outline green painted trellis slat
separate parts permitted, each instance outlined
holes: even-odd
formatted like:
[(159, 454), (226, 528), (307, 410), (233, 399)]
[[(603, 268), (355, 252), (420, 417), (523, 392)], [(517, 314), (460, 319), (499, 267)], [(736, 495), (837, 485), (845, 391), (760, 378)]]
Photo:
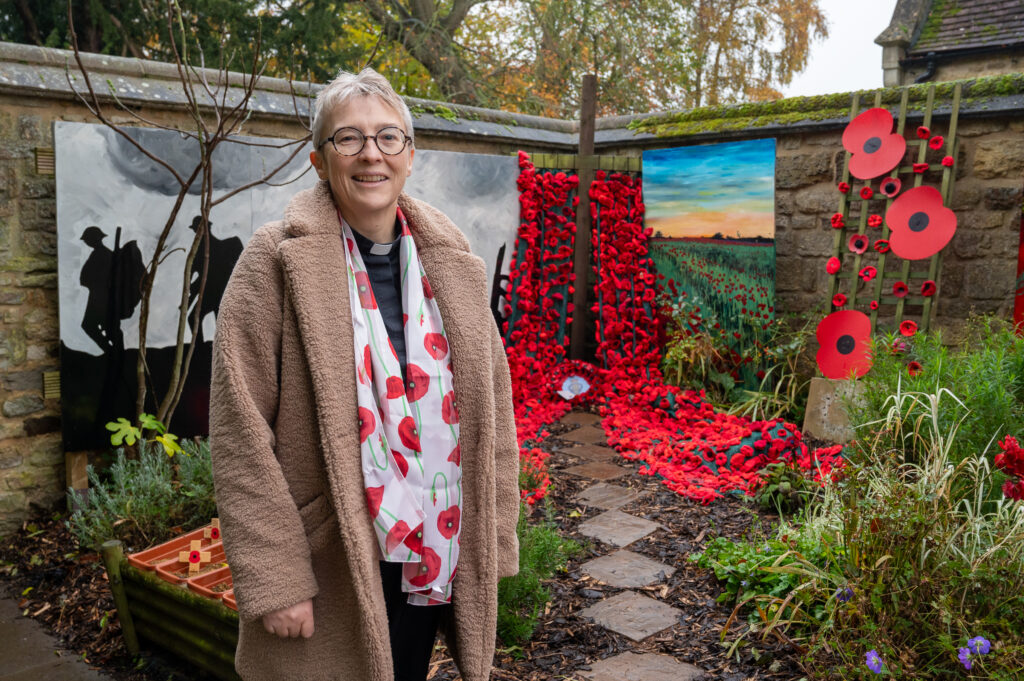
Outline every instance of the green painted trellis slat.
[[(909, 297), (919, 294), (920, 287), (912, 288), (905, 299), (882, 292), (890, 289), (896, 281), (910, 282), (932, 280), (936, 282), (936, 293), (930, 297), (922, 297), (922, 301), (908, 304), (922, 306), (920, 330), (928, 330), (935, 312), (935, 298), (941, 291), (941, 269), (942, 255), (941, 251), (929, 259), (927, 270), (915, 269), (911, 260), (903, 260), (899, 270), (886, 271), (886, 263), (894, 261), (885, 254), (878, 254), (877, 278), (862, 291), (858, 291), (859, 274), (864, 258), (859, 254), (854, 255), (852, 269), (845, 267), (830, 277), (829, 298), (840, 292), (844, 279), (848, 282), (848, 304), (851, 309), (856, 305), (858, 296), (869, 290), (880, 305), (895, 305), (894, 318), (897, 325), (903, 320)], [(870, 201), (859, 197), (860, 188), (871, 185), (870, 180), (851, 187), (849, 193), (840, 195), (838, 212), (842, 215), (845, 224), (856, 204), (857, 212), (856, 231), (836, 228), (833, 243), (832, 255), (842, 259), (849, 237), (855, 234), (866, 235)], [(956, 137), (962, 85), (957, 84), (953, 91), (948, 131), (944, 138), (944, 154), (956, 158), (959, 143)], [(948, 207), (951, 201), (955, 177), (954, 168), (943, 166), (940, 192), (944, 205)], [(896, 133), (905, 135), (909, 95), (909, 87), (905, 87), (901, 94)], [(935, 105), (935, 86), (931, 85), (927, 92), (922, 124), (930, 129)], [(923, 174), (913, 172), (913, 165), (901, 165), (889, 175), (913, 179), (913, 187), (922, 186)], [(907, 141), (908, 151), (917, 146), (916, 164), (925, 162), (929, 148), (927, 139), (915, 138)], [(850, 121), (860, 113), (861, 97), (859, 92), (853, 96), (850, 109)], [(841, 181), (849, 184), (851, 178), (849, 170), (850, 153), (845, 151)], [(874, 309), (870, 314), (872, 330), (876, 330), (879, 311)], [(880, 238), (888, 240), (891, 232), (883, 220)], [(881, 90), (874, 93), (874, 107), (881, 107)], [(893, 199), (885, 198), (885, 212), (889, 209)]]

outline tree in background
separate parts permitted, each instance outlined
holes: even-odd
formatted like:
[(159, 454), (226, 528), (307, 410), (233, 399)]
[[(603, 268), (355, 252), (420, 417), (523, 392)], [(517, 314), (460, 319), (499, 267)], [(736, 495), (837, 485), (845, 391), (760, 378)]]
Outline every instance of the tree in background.
[[(178, 0), (185, 26), (210, 58), (217, 58), (220, 48), (249, 61), (255, 37), (262, 27), (268, 75), (325, 82), (341, 69), (353, 70), (368, 63), (386, 75), (402, 94), (561, 117), (576, 115), (582, 74), (597, 73), (601, 114), (621, 114), (774, 98), (806, 65), (812, 41), (827, 36), (826, 22), (816, 0)], [(173, 61), (163, 15), (164, 0), (70, 0), (83, 50)], [(0, 39), (67, 48), (67, 0), (9, 0), (0, 7)]]

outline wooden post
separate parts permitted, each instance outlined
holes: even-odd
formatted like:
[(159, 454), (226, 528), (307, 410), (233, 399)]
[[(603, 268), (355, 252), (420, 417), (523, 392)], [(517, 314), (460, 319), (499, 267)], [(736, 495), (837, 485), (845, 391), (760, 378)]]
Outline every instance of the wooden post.
[(573, 271), (575, 275), (573, 302), (574, 307), (570, 343), (570, 358), (583, 360), (589, 314), (587, 306), (588, 281), (590, 272), (591, 222), (589, 189), (594, 177), (594, 144), (597, 82), (595, 74), (586, 74), (583, 79), (582, 88), (578, 153), (579, 159), (579, 186), (578, 191), (579, 201), (576, 217), (576, 228)]
[(133, 620), (128, 605), (128, 599), (124, 584), (121, 577), (120, 566), (124, 558), (122, 544), (119, 540), (110, 540), (102, 544), (102, 555), (108, 578), (109, 583), (113, 596), (126, 647), (131, 654), (138, 654), (139, 646)]

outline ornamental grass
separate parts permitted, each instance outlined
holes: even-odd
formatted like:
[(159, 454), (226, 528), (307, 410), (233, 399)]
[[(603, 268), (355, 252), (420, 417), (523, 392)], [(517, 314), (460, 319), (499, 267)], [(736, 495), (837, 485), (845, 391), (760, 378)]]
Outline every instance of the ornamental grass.
[(864, 679), (882, 676), (904, 679), (1019, 679), (1024, 669), (1024, 503), (1002, 496), (992, 453), (984, 448), (971, 453), (966, 440), (978, 434), (964, 428), (973, 417), (964, 400), (945, 387), (928, 393), (899, 389), (880, 403), (881, 418), (861, 425), (861, 436), (839, 481), (826, 480), (821, 495), (811, 501), (802, 515), (779, 524), (771, 538), (734, 543), (721, 540), (696, 559), (709, 563), (734, 591), (737, 605), (734, 622), (749, 621), (727, 627), (733, 650), (757, 637), (784, 637), (800, 651), (809, 675), (823, 679)]

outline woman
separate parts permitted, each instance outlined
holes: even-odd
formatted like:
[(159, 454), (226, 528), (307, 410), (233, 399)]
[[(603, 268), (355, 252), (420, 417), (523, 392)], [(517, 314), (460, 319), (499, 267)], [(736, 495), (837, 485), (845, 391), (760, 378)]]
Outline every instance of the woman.
[(465, 681), (487, 680), (494, 654), (498, 578), (517, 573), (518, 455), (507, 362), (488, 304), (485, 268), (459, 231), (440, 211), (401, 193), (414, 158), (412, 121), (408, 108), (383, 77), (368, 68), (357, 75), (342, 73), (322, 90), (315, 103), (312, 162), (321, 182), (291, 199), (283, 218), (256, 231), (234, 270), (220, 306), (214, 352), (210, 424), (216, 497), (241, 620), (235, 667), (245, 681), (336, 679), (379, 681), (423, 679), (439, 624)]

